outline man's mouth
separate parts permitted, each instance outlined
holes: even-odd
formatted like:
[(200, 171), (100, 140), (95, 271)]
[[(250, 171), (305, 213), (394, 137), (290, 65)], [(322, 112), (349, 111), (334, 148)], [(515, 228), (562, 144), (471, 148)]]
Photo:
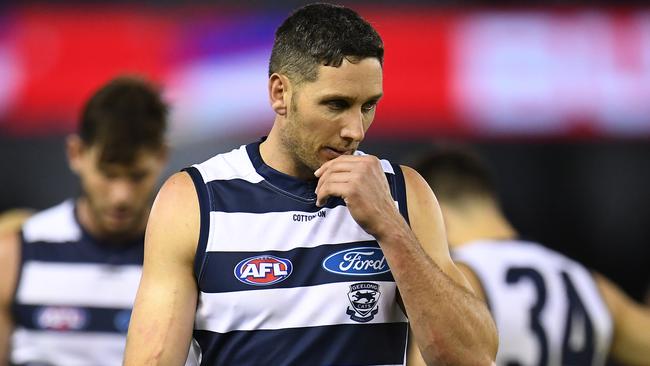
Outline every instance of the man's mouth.
[(106, 213), (108, 218), (113, 221), (117, 221), (119, 222), (129, 220), (133, 217), (131, 210), (111, 210)]
[(352, 154), (354, 150), (353, 149), (337, 148), (329, 146), (327, 146), (326, 149), (330, 150), (339, 155), (350, 155)]

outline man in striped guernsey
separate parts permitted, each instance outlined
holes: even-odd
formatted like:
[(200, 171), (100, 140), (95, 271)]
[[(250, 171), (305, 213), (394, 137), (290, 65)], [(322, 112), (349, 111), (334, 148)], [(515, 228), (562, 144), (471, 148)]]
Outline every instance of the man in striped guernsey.
[(457, 147), (444, 149), (429, 156), (415, 167), (435, 189), (442, 208), (453, 257), (480, 295), (488, 301), (499, 331), (499, 348), (496, 365), (537, 365), (541, 366), (570, 365), (603, 365), (609, 355), (625, 365), (650, 365), (650, 309), (634, 302), (613, 283), (601, 275), (593, 273), (580, 264), (537, 243), (517, 239), (517, 234), (500, 209), (495, 188), (489, 173), (480, 159), (468, 150)]
[(278, 28), (270, 62), (268, 89), (275, 120), (268, 137), (177, 173), (165, 183), (154, 203), (147, 229), (144, 269), (127, 341), (125, 365), (177, 365), (183, 362), (191, 339), (200, 352), (202, 365), (404, 365), (409, 324), (418, 347), (429, 364), (489, 365), (496, 352), (496, 332), (488, 311), (450, 259), (440, 212), (431, 190), (415, 171), (356, 151), (374, 117), (376, 106), (382, 95), (383, 42), (375, 30), (352, 10), (335, 5), (315, 4), (298, 9)]
[(70, 169), (80, 177), (82, 195), (34, 215), (25, 222), (20, 233), (13, 233), (3, 236), (0, 242), (0, 363), (18, 365), (120, 365), (123, 357), (127, 327), (141, 272), (143, 257), (144, 230), (149, 211), (153, 191), (167, 159), (164, 138), (167, 122), (167, 107), (154, 87), (144, 80), (128, 77), (121, 77), (113, 80), (96, 92), (86, 104), (80, 122), (78, 135), (71, 135), (66, 142)]

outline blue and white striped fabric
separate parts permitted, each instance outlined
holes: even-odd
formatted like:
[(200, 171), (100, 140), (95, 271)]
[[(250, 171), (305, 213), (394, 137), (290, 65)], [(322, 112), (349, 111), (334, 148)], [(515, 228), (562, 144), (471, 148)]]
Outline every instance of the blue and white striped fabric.
[[(201, 235), (195, 263), (195, 270), (200, 292), (195, 321), (194, 339), (200, 348), (202, 365), (404, 365), (408, 325), (406, 317), (397, 302), (397, 288), (378, 243), (357, 224), (340, 198), (331, 198), (323, 208), (315, 205), (315, 182), (302, 181), (276, 171), (264, 164), (259, 153), (259, 141), (186, 169), (194, 181), (199, 198), (201, 213)], [(407, 219), (404, 182), (401, 170), (384, 160), (382, 164), (397, 206)]]
[(70, 200), (33, 216), (22, 226), (21, 269), (12, 310), (15, 326), (12, 336), (11, 363), (17, 365), (33, 364), (46, 365), (121, 365), (129, 320), (140, 277), (143, 258), (143, 237), (117, 248), (93, 239), (79, 225), (75, 216), (74, 202)]

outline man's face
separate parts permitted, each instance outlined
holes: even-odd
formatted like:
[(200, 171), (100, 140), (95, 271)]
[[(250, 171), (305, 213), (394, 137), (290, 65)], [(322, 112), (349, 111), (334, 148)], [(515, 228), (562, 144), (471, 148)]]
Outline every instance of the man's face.
[(88, 204), (93, 227), (100, 233), (110, 236), (133, 235), (140, 229), (147, 218), (154, 188), (165, 164), (164, 151), (154, 150), (143, 148), (138, 151), (133, 162), (129, 164), (105, 163), (99, 160), (99, 148), (95, 146), (81, 148), (75, 166), (81, 181), (84, 197)]
[(312, 82), (307, 81), (295, 87), (289, 105), (286, 122), (283, 127), (282, 140), (283, 144), (292, 157), (300, 175), (309, 175), (327, 161), (343, 154), (352, 154), (358, 147), (374, 118), (377, 104), (382, 95), (382, 66), (376, 58), (366, 58), (355, 62), (344, 59), (341, 67), (320, 66), (317, 80)]

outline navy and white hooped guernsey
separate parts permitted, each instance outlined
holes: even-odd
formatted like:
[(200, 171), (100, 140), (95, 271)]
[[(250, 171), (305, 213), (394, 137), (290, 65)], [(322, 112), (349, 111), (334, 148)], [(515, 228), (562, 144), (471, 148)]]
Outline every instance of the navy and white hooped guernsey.
[[(192, 178), (198, 192), (201, 214), (201, 230), (195, 265), (195, 271), (199, 289), (199, 304), (195, 316), (194, 345), (200, 347), (201, 365), (404, 365), (408, 326), (407, 318), (398, 304), (396, 284), (378, 243), (355, 222), (341, 198), (331, 198), (324, 207), (316, 207), (315, 182), (302, 181), (274, 170), (262, 162), (258, 141), (186, 169)], [(398, 208), (405, 218), (407, 210), (404, 180), (400, 168), (382, 159), (382, 165)]]
[(140, 277), (143, 258), (143, 237), (117, 248), (109, 244), (97, 241), (82, 229), (76, 220), (74, 201), (68, 200), (54, 207), (36, 214), (25, 222), (22, 229), (21, 266), (12, 310), (15, 327), (12, 334), (11, 363), (15, 365), (60, 365), (71, 366), (94, 365), (121, 365), (129, 320)]

